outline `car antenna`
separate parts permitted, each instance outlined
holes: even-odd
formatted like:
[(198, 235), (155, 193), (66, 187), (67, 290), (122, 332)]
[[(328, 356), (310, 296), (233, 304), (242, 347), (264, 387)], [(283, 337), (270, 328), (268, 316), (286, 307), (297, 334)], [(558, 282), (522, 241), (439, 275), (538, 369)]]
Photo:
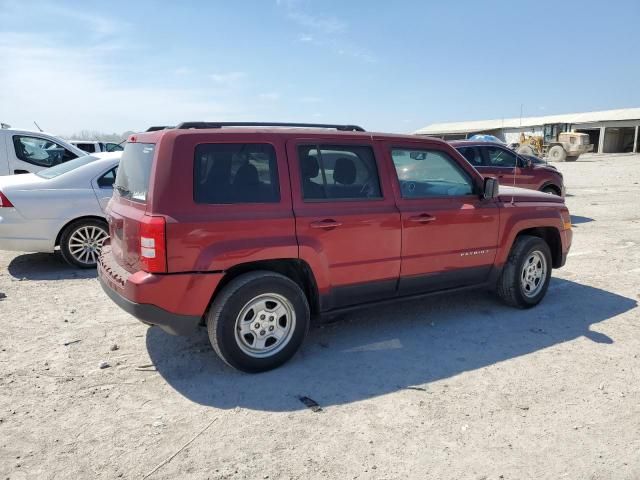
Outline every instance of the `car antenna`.
[(36, 121), (33, 122), (40, 132), (42, 133), (43, 131), (40, 127)]

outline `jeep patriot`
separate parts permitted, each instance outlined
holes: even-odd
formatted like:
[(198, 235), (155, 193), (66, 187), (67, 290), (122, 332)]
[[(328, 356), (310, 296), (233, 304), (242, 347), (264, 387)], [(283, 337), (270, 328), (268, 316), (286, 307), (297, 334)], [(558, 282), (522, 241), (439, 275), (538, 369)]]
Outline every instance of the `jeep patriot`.
[(103, 249), (97, 271), (103, 289), (116, 304), (146, 324), (156, 325), (173, 334), (188, 334), (205, 324), (214, 350), (227, 364), (249, 373), (273, 369), (290, 359), (302, 344), (312, 318), (320, 318), (363, 305), (471, 287), (491, 287), (506, 304), (522, 308), (533, 307), (542, 300), (548, 287), (552, 268), (563, 267), (572, 239), (570, 215), (562, 197), (529, 190), (500, 186), (495, 178), (484, 178), (449, 143), (431, 138), (365, 132), (358, 126), (289, 124), (221, 123), (193, 122), (162, 130), (132, 135), (125, 146), (115, 184), (115, 191), (107, 209), (111, 240)]

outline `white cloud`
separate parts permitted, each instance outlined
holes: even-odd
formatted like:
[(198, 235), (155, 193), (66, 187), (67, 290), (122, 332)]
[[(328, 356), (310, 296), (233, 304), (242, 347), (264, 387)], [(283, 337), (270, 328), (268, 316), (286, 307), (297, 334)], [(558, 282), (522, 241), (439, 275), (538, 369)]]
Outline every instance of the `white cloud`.
[(334, 34), (334, 33), (346, 31), (348, 26), (346, 22), (334, 17), (330, 17), (316, 16), (298, 11), (290, 11), (286, 16), (301, 26), (306, 28), (315, 30), (324, 34)]
[(233, 86), (247, 77), (246, 73), (242, 72), (227, 72), (225, 73), (215, 73), (210, 75), (210, 78), (215, 82), (222, 85), (227, 86)]
[(303, 42), (312, 42), (314, 41), (314, 37), (312, 35), (306, 34), (302, 34), (298, 36), (298, 41)]
[(75, 47), (47, 46), (56, 44), (49, 38), (36, 35), (0, 33), (0, 56), (11, 68), (0, 68), (0, 104), (2, 108), (2, 120), (16, 127), (30, 128), (34, 119), (45, 129), (57, 134), (67, 134), (81, 130), (121, 131), (144, 129), (152, 124), (172, 124), (187, 120), (205, 120), (236, 119), (245, 113), (241, 105), (232, 98), (216, 96), (215, 89), (173, 87), (153, 85), (145, 77), (151, 74), (147, 72), (123, 84), (119, 79), (119, 65), (109, 63), (107, 54), (99, 46)]
[(259, 98), (263, 100), (275, 101), (279, 100), (281, 97), (280, 93), (275, 92), (270, 92), (266, 93), (259, 94)]

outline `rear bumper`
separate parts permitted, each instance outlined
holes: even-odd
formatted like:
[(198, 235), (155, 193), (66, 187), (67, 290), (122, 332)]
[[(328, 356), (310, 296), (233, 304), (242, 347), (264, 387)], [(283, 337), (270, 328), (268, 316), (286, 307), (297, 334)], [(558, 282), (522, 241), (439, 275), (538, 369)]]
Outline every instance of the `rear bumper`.
[(162, 309), (154, 305), (135, 303), (116, 292), (116, 291), (106, 284), (102, 277), (99, 277), (100, 283), (105, 292), (119, 307), (145, 324), (158, 326), (168, 333), (175, 335), (190, 335), (196, 331), (200, 323), (201, 317), (175, 314)]
[(97, 269), (100, 282), (107, 295), (121, 308), (144, 323), (159, 326), (169, 333), (180, 335), (188, 335), (196, 330), (206, 312), (213, 295), (222, 277), (223, 273), (195, 273), (153, 274), (141, 271), (130, 273), (123, 269), (113, 257), (110, 247), (106, 246), (103, 250)]

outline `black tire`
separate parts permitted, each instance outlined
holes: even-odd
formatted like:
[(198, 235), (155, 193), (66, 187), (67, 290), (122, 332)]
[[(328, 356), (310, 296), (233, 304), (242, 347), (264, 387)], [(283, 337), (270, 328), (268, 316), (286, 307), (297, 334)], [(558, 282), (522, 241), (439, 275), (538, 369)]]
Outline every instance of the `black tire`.
[[(209, 339), (218, 356), (227, 364), (239, 370), (250, 373), (258, 373), (276, 368), (290, 359), (300, 347), (308, 331), (310, 322), (310, 312), (307, 298), (298, 284), (283, 275), (268, 271), (256, 271), (236, 277), (218, 293), (212, 304), (206, 320)], [(239, 315), (257, 298), (270, 295), (277, 296), (286, 304), (294, 315), (284, 321), (291, 322), (290, 332), (273, 353), (259, 358), (246, 353), (246, 349), (252, 347), (246, 345), (247, 334), (244, 343), (236, 328)], [(248, 320), (252, 329), (259, 312), (254, 311), (253, 316)], [(278, 323), (288, 315), (284, 315), (276, 320)], [(261, 333), (257, 329), (254, 334)], [(249, 333), (249, 339), (253, 333)]]
[[(511, 250), (507, 261), (504, 267), (496, 289), (498, 295), (506, 304), (520, 308), (530, 308), (538, 304), (545, 295), (549, 285), (552, 267), (551, 253), (548, 244), (541, 238), (528, 235), (520, 235), (516, 240)], [(546, 263), (545, 272), (540, 280), (544, 282), (538, 289), (528, 294), (522, 284), (522, 278), (526, 262), (531, 258), (534, 252), (540, 253)]]
[(548, 160), (555, 162), (563, 162), (566, 160), (567, 156), (566, 152), (563, 147), (559, 145), (555, 145), (550, 148), (548, 152)]
[(108, 224), (104, 221), (96, 219), (81, 219), (73, 222), (66, 226), (60, 237), (60, 251), (65, 261), (71, 265), (80, 268), (95, 268), (97, 263), (97, 255), (92, 254), (87, 256), (87, 262), (73, 253), (74, 248), (72, 244), (75, 234), (83, 229), (87, 229), (93, 232), (98, 232), (94, 229), (99, 229), (102, 233), (104, 237), (101, 242), (91, 242), (93, 247), (98, 255), (104, 240), (108, 239), (109, 233)]
[(560, 193), (556, 187), (550, 186), (546, 186), (548, 187), (544, 187), (541, 191), (545, 193), (549, 193), (555, 195), (560, 196)]

